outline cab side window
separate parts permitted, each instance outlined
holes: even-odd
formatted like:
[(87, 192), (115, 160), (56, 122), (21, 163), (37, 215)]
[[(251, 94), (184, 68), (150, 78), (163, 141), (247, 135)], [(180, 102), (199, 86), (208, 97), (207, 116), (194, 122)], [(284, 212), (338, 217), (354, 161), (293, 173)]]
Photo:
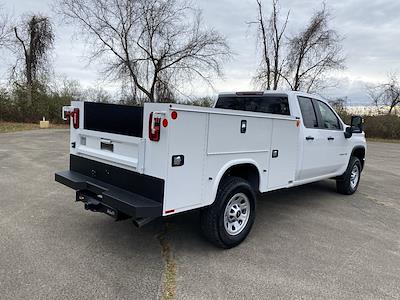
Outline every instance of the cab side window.
[(318, 128), (318, 122), (316, 112), (313, 104), (312, 99), (304, 97), (298, 97), (298, 99), (305, 127), (310, 128)]
[(318, 104), (318, 108), (320, 112), (322, 124), (321, 123), (323, 129), (337, 130), (341, 130), (341, 125), (339, 120), (335, 114), (330, 107), (326, 104), (320, 101), (316, 101)]

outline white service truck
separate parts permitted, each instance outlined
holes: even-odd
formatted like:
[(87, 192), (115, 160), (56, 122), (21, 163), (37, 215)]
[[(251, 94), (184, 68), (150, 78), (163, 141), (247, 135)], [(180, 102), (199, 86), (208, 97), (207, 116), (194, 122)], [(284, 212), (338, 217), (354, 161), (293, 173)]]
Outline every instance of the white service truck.
[(353, 194), (357, 189), (365, 160), (366, 144), (361, 117), (354, 116), (350, 126), (346, 125), (328, 103), (318, 96), (299, 92), (244, 92), (220, 94), (213, 108), (207, 108), (175, 104), (146, 103), (141, 107), (75, 101), (63, 109), (63, 116), (70, 121), (70, 169), (55, 174), (56, 181), (76, 190), (76, 200), (84, 203), (86, 209), (107, 214), (119, 220), (131, 218), (138, 227), (158, 217), (171, 215), (195, 209), (201, 209), (201, 227), (206, 237), (217, 246), (228, 248), (238, 245), (246, 238), (255, 220), (257, 196), (262, 193), (331, 178), (336, 180), (338, 192), (348, 195)]

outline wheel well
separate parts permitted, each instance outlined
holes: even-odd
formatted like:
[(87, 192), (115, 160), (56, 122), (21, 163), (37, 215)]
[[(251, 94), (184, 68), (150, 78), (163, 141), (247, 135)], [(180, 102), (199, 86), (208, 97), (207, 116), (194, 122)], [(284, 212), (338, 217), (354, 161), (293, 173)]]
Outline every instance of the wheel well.
[(360, 160), (362, 168), (364, 168), (365, 151), (365, 148), (363, 147), (358, 147), (354, 149), (353, 148), (352, 155), (353, 156), (354, 156), (358, 158)]
[(248, 181), (254, 190), (254, 191), (258, 192), (259, 190), (260, 175), (258, 170), (257, 167), (252, 164), (239, 164), (241, 165), (236, 165), (231, 167), (225, 172), (220, 181), (220, 184), (226, 177), (231, 176), (233, 176), (242, 178)]

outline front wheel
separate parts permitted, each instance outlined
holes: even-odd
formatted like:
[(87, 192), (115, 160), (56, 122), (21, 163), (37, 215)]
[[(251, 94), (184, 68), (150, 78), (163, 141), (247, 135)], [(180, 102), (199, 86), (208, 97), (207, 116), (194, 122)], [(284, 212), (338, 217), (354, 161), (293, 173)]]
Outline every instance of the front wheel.
[(217, 195), (214, 203), (202, 211), (201, 220), (201, 224), (202, 230), (207, 239), (216, 245), (222, 248), (231, 248), (241, 243), (248, 235), (254, 222), (255, 216), (256, 197), (252, 188), (246, 180), (236, 177), (228, 177), (223, 181), (218, 189)]
[(353, 194), (357, 189), (360, 181), (362, 167), (361, 169), (361, 164), (360, 160), (356, 157), (352, 156), (349, 163), (348, 167), (346, 171), (340, 179), (337, 179), (336, 183), (337, 191), (342, 194), (349, 195)]

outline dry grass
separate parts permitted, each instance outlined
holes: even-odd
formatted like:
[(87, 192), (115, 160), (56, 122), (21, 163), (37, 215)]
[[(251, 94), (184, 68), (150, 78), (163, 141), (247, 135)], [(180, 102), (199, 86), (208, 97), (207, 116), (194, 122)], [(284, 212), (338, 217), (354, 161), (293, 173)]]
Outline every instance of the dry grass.
[[(18, 131), (35, 130), (40, 129), (38, 122), (37, 124), (29, 123), (23, 123), (5, 122), (1, 122), (0, 120), (0, 133), (14, 132)], [(51, 123), (50, 128), (57, 129), (67, 129), (69, 125), (63, 124), (52, 124)]]
[(367, 142), (374, 142), (391, 143), (400, 143), (400, 140), (396, 139), (391, 139), (375, 138), (367, 138)]
[(173, 253), (172, 252), (171, 246), (166, 236), (169, 228), (168, 224), (166, 224), (163, 232), (161, 232), (158, 236), (159, 241), (161, 246), (162, 255), (164, 259), (164, 267), (163, 290), (161, 296), (162, 300), (172, 300), (176, 299), (176, 284), (177, 268)]

